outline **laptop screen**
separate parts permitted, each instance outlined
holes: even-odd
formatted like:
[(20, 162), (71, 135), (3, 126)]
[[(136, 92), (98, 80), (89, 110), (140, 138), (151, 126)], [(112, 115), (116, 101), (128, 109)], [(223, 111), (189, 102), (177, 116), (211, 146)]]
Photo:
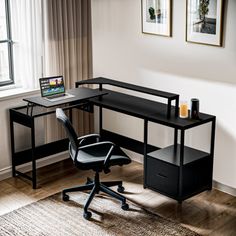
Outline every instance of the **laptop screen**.
[(64, 83), (63, 76), (55, 76), (57, 77), (53, 77), (41, 78), (39, 79), (40, 83), (40, 85), (41, 93), (42, 97), (46, 97), (59, 94), (64, 94), (65, 92), (65, 88)]

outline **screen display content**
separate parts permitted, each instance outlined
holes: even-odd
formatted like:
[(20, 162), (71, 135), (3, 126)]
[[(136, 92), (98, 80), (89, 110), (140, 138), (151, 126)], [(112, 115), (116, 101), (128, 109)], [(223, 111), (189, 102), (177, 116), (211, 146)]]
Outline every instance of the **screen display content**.
[(44, 78), (40, 79), (40, 85), (41, 89), (42, 97), (46, 97), (60, 94), (64, 94), (65, 92), (65, 88), (63, 78), (62, 76), (60, 77)]

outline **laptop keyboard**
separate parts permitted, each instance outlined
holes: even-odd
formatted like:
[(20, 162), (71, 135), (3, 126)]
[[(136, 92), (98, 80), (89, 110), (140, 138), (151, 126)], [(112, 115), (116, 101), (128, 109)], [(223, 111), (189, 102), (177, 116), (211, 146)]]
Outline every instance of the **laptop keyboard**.
[(53, 95), (49, 97), (47, 97), (49, 100), (57, 98), (65, 97), (69, 95), (65, 94), (60, 94), (58, 95)]
[(70, 94), (64, 94), (62, 95), (54, 95), (49, 97), (51, 98), (48, 97), (44, 99), (47, 99), (49, 101), (53, 102), (62, 100), (74, 97), (74, 95)]

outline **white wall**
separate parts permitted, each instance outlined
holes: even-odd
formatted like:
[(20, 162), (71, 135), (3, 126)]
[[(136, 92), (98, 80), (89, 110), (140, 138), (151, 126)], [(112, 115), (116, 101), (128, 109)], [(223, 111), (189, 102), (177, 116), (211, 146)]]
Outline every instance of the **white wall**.
[[(102, 76), (132, 83), (156, 89), (179, 93), (182, 99), (190, 100), (191, 97), (198, 97), (200, 101), (200, 111), (217, 115), (217, 123), (214, 170), (214, 180), (228, 186), (236, 188), (236, 32), (235, 28), (236, 20), (235, 14), (236, 10), (236, 0), (229, 0), (226, 9), (226, 17), (224, 31), (224, 48), (194, 44), (185, 42), (185, 0), (173, 1), (173, 37), (169, 38), (142, 34), (141, 23), (141, 0), (92, 0), (93, 32), (93, 54), (94, 76)], [(110, 112), (106, 112), (104, 123), (105, 127), (142, 140), (142, 121)], [(209, 150), (209, 125), (188, 133), (187, 144), (205, 150)], [(172, 132), (154, 124), (150, 124), (149, 129), (150, 133), (149, 138), (150, 142), (160, 146), (164, 146), (171, 142)], [(120, 124), (123, 120), (128, 122)]]

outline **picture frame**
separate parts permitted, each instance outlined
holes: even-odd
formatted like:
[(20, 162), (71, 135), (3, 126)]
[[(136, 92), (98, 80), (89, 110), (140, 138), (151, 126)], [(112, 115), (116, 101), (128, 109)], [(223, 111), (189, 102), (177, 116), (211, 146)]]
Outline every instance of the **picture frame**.
[(223, 6), (224, 0), (186, 0), (186, 41), (188, 42), (222, 47), (223, 29)]
[(169, 37), (173, 36), (172, 35), (172, 0), (141, 0), (142, 8), (142, 32), (146, 34), (151, 34)]

